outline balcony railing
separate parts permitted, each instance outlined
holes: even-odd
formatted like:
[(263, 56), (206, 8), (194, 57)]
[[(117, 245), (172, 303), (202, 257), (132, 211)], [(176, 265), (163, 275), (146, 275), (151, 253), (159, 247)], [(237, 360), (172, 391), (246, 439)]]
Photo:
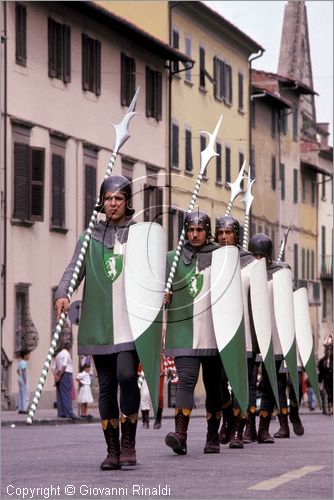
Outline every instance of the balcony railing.
[(333, 256), (331, 255), (325, 255), (321, 257), (321, 263), (320, 278), (323, 279), (333, 279)]

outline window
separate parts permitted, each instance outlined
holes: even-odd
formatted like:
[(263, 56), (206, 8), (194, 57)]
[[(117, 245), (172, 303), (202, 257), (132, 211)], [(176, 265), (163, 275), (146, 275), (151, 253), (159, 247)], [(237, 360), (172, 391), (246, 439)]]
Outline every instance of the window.
[(324, 322), (327, 318), (327, 289), (324, 287), (323, 286), (322, 293), (322, 319)]
[(294, 108), (292, 116), (292, 121), (293, 121), (292, 125), (293, 131), (293, 140), (296, 141), (298, 140), (298, 109), (296, 108)]
[(322, 175), (321, 188), (321, 200), (324, 201), (326, 200), (326, 176), (324, 175)]
[(27, 144), (15, 142), (14, 145), (14, 205), (13, 218), (25, 221), (43, 221), (44, 215), (44, 173), (45, 149), (31, 147)]
[(25, 283), (20, 283), (15, 285), (15, 337), (14, 344), (15, 354), (19, 355), (21, 350), (26, 349), (32, 350), (38, 345), (38, 333), (32, 320), (29, 307), (29, 284)]
[(215, 56), (214, 61), (214, 96), (219, 99), (224, 100), (227, 104), (232, 104), (232, 67)]
[[(174, 29), (172, 31), (172, 47), (176, 49), (179, 49), (179, 32)], [(171, 70), (172, 74), (177, 73), (179, 70), (179, 65), (178, 61), (172, 61), (171, 64)]]
[(123, 53), (121, 53), (121, 106), (129, 106), (135, 93), (136, 79), (136, 70), (135, 59), (127, 56)]
[[(244, 154), (241, 152), (239, 152), (239, 173), (244, 163)], [(240, 187), (241, 185), (241, 189), (244, 189), (244, 178), (241, 182)]]
[[(200, 152), (204, 151), (206, 148), (206, 137), (204, 135), (200, 134)], [(204, 171), (203, 176), (205, 178), (207, 178), (206, 172), (207, 168), (207, 166)], [(200, 166), (201, 164), (201, 153), (200, 155)]]
[(65, 142), (56, 136), (51, 136), (51, 225), (53, 229), (61, 228), (65, 228)]
[[(192, 42), (190, 38), (186, 36), (185, 41), (185, 53), (188, 58), (191, 58), (192, 56)], [(192, 79), (191, 68), (189, 67), (185, 72), (185, 81), (187, 81), (189, 83), (193, 82), (192, 81)]]
[(97, 198), (97, 181), (96, 183), (97, 175), (97, 149), (92, 148), (84, 147), (84, 225), (86, 229), (89, 224), (92, 214), (94, 208), (96, 204)]
[(200, 70), (199, 81), (199, 85), (201, 89), (205, 89), (205, 78), (206, 74), (205, 65), (205, 49), (202, 47), (200, 47), (199, 50), (199, 60)]
[(287, 108), (283, 108), (280, 110), (279, 121), (279, 130), (283, 132), (284, 136), (285, 135), (287, 134), (288, 124), (288, 110)]
[(16, 1), (15, 8), (15, 31), (16, 36), (15, 40), (16, 44), (16, 53), (15, 57), (16, 59), (16, 63), (23, 66), (26, 66), (27, 56), (27, 15), (26, 6)]
[(218, 183), (222, 183), (222, 157), (221, 159), (222, 151), (222, 147), (220, 143), (218, 142), (216, 142), (216, 151), (218, 155), (217, 157), (216, 155), (216, 182)]
[(310, 279), (310, 251), (311, 250), (307, 249), (306, 254), (306, 278), (309, 279)]
[(305, 186), (306, 188), (305, 183), (305, 178), (302, 174), (301, 183), (302, 183), (301, 196), (301, 201), (304, 202), (305, 202), (305, 195), (306, 191)]
[(255, 179), (256, 177), (256, 171), (255, 154), (255, 150), (254, 146), (251, 147), (250, 156), (250, 173), (251, 179)]
[(186, 128), (185, 135), (185, 168), (186, 172), (192, 172), (193, 168), (192, 151), (192, 135), (191, 130), (187, 129)]
[(285, 198), (285, 166), (282, 162), (280, 165), (280, 184), (281, 196), (281, 200), (284, 200)]
[(311, 279), (314, 280), (315, 264), (315, 255), (313, 250), (311, 250)]
[(239, 72), (238, 75), (238, 110), (241, 111), (243, 110), (244, 99), (243, 94), (244, 96), (243, 85), (244, 87), (243, 83), (244, 81), (243, 74)]
[(97, 96), (101, 94), (101, 42), (88, 36), (89, 35), (82, 33), (82, 86), (83, 90), (91, 92), (96, 94)]
[(179, 168), (179, 126), (175, 124), (172, 124), (172, 167), (177, 168)]
[(316, 203), (316, 183), (315, 181), (311, 181), (311, 202), (314, 207)]
[(144, 221), (157, 222), (162, 224), (163, 208), (163, 189), (157, 186), (157, 178), (159, 173), (158, 169), (147, 168), (147, 182), (144, 186)]
[(256, 110), (255, 101), (253, 100), (251, 100), (250, 105), (250, 124), (252, 128), (255, 128), (256, 122)]
[(225, 183), (231, 182), (231, 151), (230, 147), (226, 146), (225, 149)]
[(271, 186), (272, 190), (276, 190), (276, 160), (275, 156), (272, 156), (271, 163)]
[(321, 246), (321, 259), (322, 263), (321, 270), (321, 274), (327, 275), (326, 274), (326, 226), (321, 225), (321, 243), (320, 241)]
[(294, 274), (294, 279), (296, 283), (298, 279), (298, 244), (294, 243), (294, 266), (293, 270)]
[(153, 117), (157, 120), (162, 120), (162, 73), (157, 71), (152, 70), (146, 66), (146, 117)]
[(48, 73), (49, 77), (62, 80), (66, 83), (71, 82), (71, 31), (69, 26), (61, 24), (50, 18), (48, 18)]
[(277, 115), (277, 111), (274, 109), (272, 109), (271, 112), (271, 134), (272, 138), (275, 138), (276, 136), (276, 132), (277, 126), (276, 128)]
[(298, 171), (297, 169), (293, 169), (293, 199), (294, 203), (298, 203)]
[(305, 280), (305, 250), (306, 249), (302, 248), (302, 280)]

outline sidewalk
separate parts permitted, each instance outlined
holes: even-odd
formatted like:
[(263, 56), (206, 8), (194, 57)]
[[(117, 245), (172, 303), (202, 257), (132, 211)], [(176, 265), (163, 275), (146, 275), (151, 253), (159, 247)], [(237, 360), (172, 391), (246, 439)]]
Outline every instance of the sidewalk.
[[(89, 412), (93, 417), (89, 419), (83, 418), (73, 421), (67, 418), (57, 418), (57, 410), (52, 408), (48, 409), (37, 409), (33, 418), (32, 425), (59, 425), (70, 424), (93, 423), (99, 423), (100, 421), (99, 412), (97, 407), (89, 407)], [(16, 411), (1, 411), (1, 426), (30, 425), (25, 422), (28, 415), (20, 414)], [(205, 408), (203, 407), (192, 409), (192, 418), (197, 417), (205, 418)], [(300, 415), (310, 414), (309, 415), (322, 413), (318, 407), (315, 411), (309, 411), (307, 407), (301, 406), (299, 411)], [(163, 413), (163, 418), (174, 418), (175, 410), (174, 408), (164, 408)], [(150, 418), (153, 419), (153, 412), (150, 412)], [(75, 413), (75, 405), (73, 405), (74, 411)]]

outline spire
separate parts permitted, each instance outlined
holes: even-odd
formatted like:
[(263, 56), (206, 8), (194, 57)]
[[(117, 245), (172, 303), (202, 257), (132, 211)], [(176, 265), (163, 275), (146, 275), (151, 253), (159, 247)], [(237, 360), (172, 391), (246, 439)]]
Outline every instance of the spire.
[[(294, 79), (304, 84), (313, 90), (313, 81), (308, 29), (307, 14), (305, 1), (288, 0), (285, 8), (280, 49), (278, 68), (278, 74)], [(305, 100), (304, 107), (307, 114), (315, 120), (315, 113), (314, 96), (312, 95)]]

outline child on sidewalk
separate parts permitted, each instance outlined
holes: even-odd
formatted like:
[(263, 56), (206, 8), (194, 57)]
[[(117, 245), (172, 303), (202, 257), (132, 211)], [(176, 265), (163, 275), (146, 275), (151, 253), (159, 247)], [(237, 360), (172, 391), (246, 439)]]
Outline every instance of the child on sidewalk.
[(91, 365), (87, 362), (82, 366), (82, 370), (76, 377), (79, 382), (80, 386), (77, 399), (77, 402), (80, 403), (80, 414), (81, 418), (90, 418), (93, 416), (88, 413), (88, 404), (94, 402), (93, 397), (91, 389), (91, 374), (90, 376)]

